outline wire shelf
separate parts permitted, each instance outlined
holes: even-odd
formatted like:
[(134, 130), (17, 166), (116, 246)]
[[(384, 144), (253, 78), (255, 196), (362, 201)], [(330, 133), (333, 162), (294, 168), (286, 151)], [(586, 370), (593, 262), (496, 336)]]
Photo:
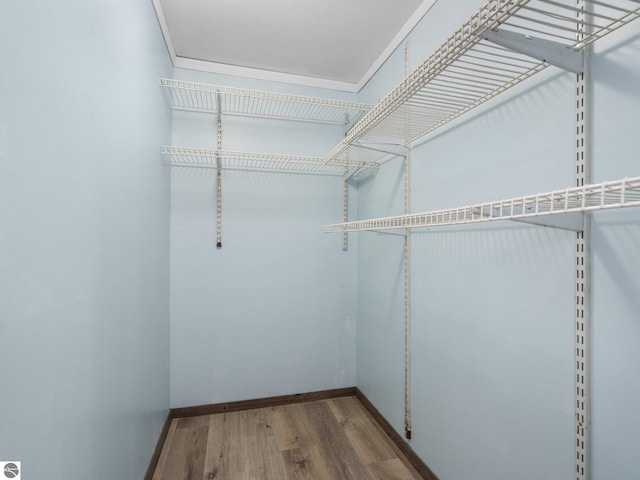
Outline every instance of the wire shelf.
[(164, 89), (168, 99), (174, 109), (212, 113), (219, 113), (244, 116), (264, 117), (275, 119), (305, 121), (343, 125), (360, 119), (364, 113), (370, 109), (372, 105), (321, 98), (281, 94), (262, 91), (243, 89), (161, 78), (160, 83)]
[(523, 220), (548, 216), (611, 209), (640, 206), (640, 176), (615, 181), (605, 182), (532, 195), (456, 208), (413, 214), (358, 221), (329, 225), (324, 228), (326, 233), (339, 233), (355, 231), (387, 230), (413, 228), (446, 226), (502, 220)]
[[(591, 12), (587, 20), (580, 20), (574, 0), (491, 0), (460, 28), (430, 57), (351, 128), (343, 140), (324, 158), (328, 161), (340, 158), (351, 147), (360, 142), (406, 145), (433, 131), (526, 79), (547, 67), (547, 63), (492, 43), (481, 36), (488, 31), (509, 31), (528, 39), (534, 38), (557, 44), (561, 50), (577, 51), (640, 16), (640, 3), (636, 0), (584, 0)], [(589, 32), (580, 42), (576, 40), (578, 31)]]
[(220, 160), (221, 169), (248, 170), (293, 173), (299, 173), (344, 176), (350, 177), (368, 169), (378, 169), (377, 163), (357, 161), (340, 161), (326, 162), (320, 157), (310, 157), (243, 152), (166, 146), (162, 148), (162, 153), (169, 158), (172, 166), (188, 167), (217, 168), (217, 161)]

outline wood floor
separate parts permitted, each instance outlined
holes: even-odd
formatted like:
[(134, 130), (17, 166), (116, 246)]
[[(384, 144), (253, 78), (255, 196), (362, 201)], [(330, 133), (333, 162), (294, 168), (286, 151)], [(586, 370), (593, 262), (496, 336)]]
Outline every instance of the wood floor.
[(423, 480), (420, 476), (365, 409), (356, 397), (346, 397), (234, 412), (173, 419), (152, 480), (402, 480)]

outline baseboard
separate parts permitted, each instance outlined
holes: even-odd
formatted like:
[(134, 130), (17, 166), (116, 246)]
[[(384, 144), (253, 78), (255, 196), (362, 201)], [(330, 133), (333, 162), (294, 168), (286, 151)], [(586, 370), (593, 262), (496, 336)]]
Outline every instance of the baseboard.
[(240, 401), (196, 406), (171, 409), (172, 418), (176, 418), (205, 415), (246, 410), (251, 409), (269, 407), (311, 401), (315, 401), (356, 395), (356, 387), (345, 388), (304, 393)]
[(360, 390), (356, 388), (355, 395), (364, 407), (373, 417), (398, 448), (407, 459), (419, 473), (423, 476), (425, 480), (438, 480), (438, 478), (430, 469), (410, 446), (386, 419)]
[(169, 410), (164, 425), (159, 437), (153, 454), (150, 461), (144, 480), (152, 480), (160, 456), (165, 442), (167, 437), (172, 418), (172, 414)]

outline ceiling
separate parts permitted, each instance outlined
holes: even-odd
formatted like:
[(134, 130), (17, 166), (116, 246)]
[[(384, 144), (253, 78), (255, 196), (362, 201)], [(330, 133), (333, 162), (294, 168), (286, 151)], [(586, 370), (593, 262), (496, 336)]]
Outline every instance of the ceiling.
[(356, 92), (363, 86), (437, 0), (153, 0), (159, 20), (174, 66), (184, 68)]

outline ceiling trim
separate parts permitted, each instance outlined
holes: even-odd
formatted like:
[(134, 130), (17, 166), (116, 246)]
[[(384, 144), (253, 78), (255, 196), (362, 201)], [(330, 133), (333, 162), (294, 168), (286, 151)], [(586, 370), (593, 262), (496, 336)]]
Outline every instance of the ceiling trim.
[(159, 0), (151, 0), (154, 7), (161, 31), (163, 35), (167, 49), (169, 53), (173, 66), (175, 67), (177, 56), (176, 58), (175, 50), (169, 31), (168, 25), (162, 8)]
[(437, 0), (424, 0), (385, 48), (367, 71), (357, 83), (346, 82), (307, 76), (284, 73), (261, 69), (219, 63), (177, 56), (169, 31), (168, 25), (159, 0), (152, 0), (161, 30), (174, 67), (220, 74), (252, 78), (262, 80), (279, 82), (358, 93), (393, 53), (419, 22), (433, 6)]
[(212, 73), (237, 76), (269, 81), (276, 81), (285, 83), (338, 90), (355, 93), (359, 91), (358, 84), (347, 82), (279, 72), (254, 68), (232, 65), (177, 56), (175, 56), (174, 67), (208, 72)]

